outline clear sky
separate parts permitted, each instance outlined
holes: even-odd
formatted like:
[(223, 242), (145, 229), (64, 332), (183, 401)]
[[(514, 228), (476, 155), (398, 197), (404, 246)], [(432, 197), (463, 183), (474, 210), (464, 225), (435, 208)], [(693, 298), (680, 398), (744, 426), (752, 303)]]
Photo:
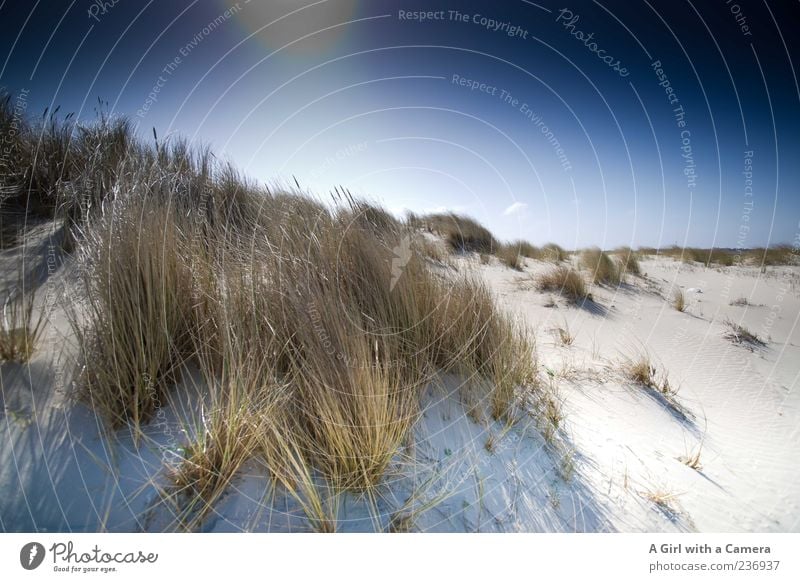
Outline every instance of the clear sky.
[(632, 245), (753, 246), (793, 241), (800, 230), (800, 98), (796, 68), (800, 62), (800, 7), (799, 3), (713, 0), (541, 1), (461, 1), (251, 0), (105, 0), (0, 1), (0, 87), (24, 96), (32, 116), (57, 105), (83, 119), (92, 119), (98, 98), (136, 121), (141, 135), (179, 133), (213, 148), (252, 177), (267, 182), (296, 180), (322, 197), (337, 184), (399, 212), (449, 209), (475, 216), (503, 239), (522, 237), (537, 243), (555, 241), (567, 247)]

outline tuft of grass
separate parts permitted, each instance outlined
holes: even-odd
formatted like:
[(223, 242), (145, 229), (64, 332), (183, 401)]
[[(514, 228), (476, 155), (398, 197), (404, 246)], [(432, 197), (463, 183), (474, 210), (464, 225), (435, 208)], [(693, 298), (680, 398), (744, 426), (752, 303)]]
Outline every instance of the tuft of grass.
[(590, 272), (593, 283), (598, 284), (619, 285), (621, 281), (621, 273), (619, 267), (609, 256), (609, 255), (598, 248), (592, 248), (583, 251), (581, 254), (581, 266)]
[(18, 276), (16, 285), (11, 289), (7, 291), (2, 310), (2, 317), (0, 321), (0, 361), (27, 362), (35, 350), (44, 327), (44, 311), (35, 309), (36, 290), (30, 278), (25, 276), (23, 262), (18, 266)]
[(636, 253), (629, 247), (620, 247), (615, 251), (619, 264), (618, 268), (620, 273), (620, 277), (624, 277), (624, 275), (629, 274), (636, 276), (641, 276), (641, 268)]
[(636, 358), (627, 360), (623, 362), (623, 370), (626, 377), (631, 381), (639, 385), (653, 390), (657, 392), (667, 399), (673, 398), (678, 392), (671, 387), (666, 371), (659, 377), (658, 370), (646, 352), (641, 354)]
[(569, 326), (565, 320), (563, 327), (557, 327), (553, 329), (554, 335), (561, 345), (566, 346), (570, 346), (574, 343), (575, 337), (570, 331)]
[(760, 337), (756, 333), (752, 332), (742, 325), (726, 318), (725, 324), (729, 330), (724, 335), (725, 338), (737, 344), (746, 344), (752, 347), (762, 347), (766, 345), (766, 342)]
[(154, 414), (160, 402), (165, 401), (167, 387), (177, 380), (179, 367), (190, 351), (190, 318), (192, 310), (192, 277), (185, 252), (187, 247), (175, 208), (148, 197), (132, 197), (114, 205), (89, 231), (81, 251), (80, 281), (86, 298), (83, 310), (71, 314), (71, 322), (82, 348), (83, 364), (78, 374), (84, 398), (105, 415), (113, 429), (130, 423), (136, 430)]
[(690, 468), (697, 471), (702, 471), (702, 465), (700, 460), (702, 449), (702, 442), (695, 452), (691, 453), (687, 453), (686, 455), (680, 457), (677, 459)]
[(559, 293), (572, 302), (578, 302), (584, 300), (588, 294), (583, 277), (580, 273), (571, 267), (561, 266), (557, 266), (549, 271), (539, 276), (536, 281), (537, 287), (539, 290)]
[(638, 359), (630, 362), (626, 369), (627, 377), (632, 381), (641, 385), (652, 388), (657, 386), (655, 379), (656, 371), (655, 367), (651, 365), (650, 361), (646, 356), (642, 356)]
[(490, 432), (484, 445), (485, 450), (491, 454), (492, 454), (496, 451), (498, 443), (498, 439), (494, 434)]
[(730, 301), (729, 304), (731, 306), (748, 306), (752, 305), (749, 301), (746, 296), (742, 296), (740, 297)]
[(657, 488), (643, 492), (643, 496), (649, 501), (655, 505), (658, 510), (671, 518), (677, 517), (680, 513), (677, 504), (677, 498), (681, 495), (662, 488)]
[(676, 310), (680, 312), (684, 312), (687, 306), (684, 292), (679, 288), (675, 288), (673, 294), (672, 305)]
[(195, 438), (183, 447), (183, 459), (170, 473), (172, 487), (168, 494), (176, 507), (176, 520), (182, 529), (191, 530), (213, 509), (213, 504), (229, 485), (237, 472), (252, 453), (256, 428), (245, 411), (228, 408), (219, 408), (211, 411), (203, 418), (204, 422)]

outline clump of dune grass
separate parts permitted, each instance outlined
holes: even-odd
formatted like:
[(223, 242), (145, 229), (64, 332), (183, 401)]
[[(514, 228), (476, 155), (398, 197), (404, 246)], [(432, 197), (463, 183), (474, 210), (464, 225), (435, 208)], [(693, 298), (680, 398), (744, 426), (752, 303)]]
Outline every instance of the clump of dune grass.
[(568, 254), (562, 247), (555, 243), (547, 243), (542, 247), (540, 255), (542, 259), (551, 262), (556, 263), (564, 261), (568, 258)]
[(742, 296), (730, 301), (729, 304), (731, 306), (747, 306), (752, 305), (749, 301), (747, 297), (743, 296)]
[(666, 375), (661, 379), (658, 378), (658, 372), (656, 367), (647, 354), (641, 354), (640, 356), (625, 363), (624, 369), (625, 373), (629, 380), (645, 387), (653, 389), (666, 395), (673, 394)]
[(542, 291), (547, 291), (560, 294), (572, 302), (576, 302), (584, 300), (588, 294), (583, 276), (573, 268), (564, 266), (556, 266), (549, 271), (540, 275), (536, 280), (537, 288)]
[(490, 231), (473, 218), (453, 213), (436, 213), (414, 217), (412, 224), (424, 228), (430, 232), (436, 233), (444, 237), (451, 249), (457, 252), (475, 252), (493, 254), (500, 245)]
[(515, 248), (520, 256), (533, 259), (540, 259), (542, 250), (527, 241), (521, 239), (510, 242), (507, 246)]
[(618, 285), (621, 281), (621, 276), (620, 269), (609, 256), (609, 255), (598, 248), (592, 248), (583, 251), (580, 256), (580, 262), (582, 267), (591, 273), (592, 282), (596, 284)]
[(674, 309), (680, 312), (684, 312), (687, 306), (684, 292), (679, 288), (675, 288), (672, 299), (672, 305)]
[(523, 257), (519, 252), (518, 248), (511, 244), (501, 245), (497, 250), (496, 256), (505, 266), (518, 271), (522, 271), (524, 266), (524, 261)]
[[(174, 509), (179, 529), (195, 529), (247, 460), (263, 461), (274, 483), (296, 498), (316, 531), (333, 531), (336, 521), (325, 491), (374, 491), (419, 416), (420, 392), (445, 372), (456, 375), (488, 406), (492, 417), (510, 424), (527, 405), (545, 426), (551, 423), (549, 388), (538, 383), (535, 344), (531, 331), (498, 307), (490, 290), (477, 278), (430, 268), (434, 252), (416, 243), (420, 222), (445, 235), (451, 249), (490, 253), (498, 246), (489, 232), (469, 218), (442, 215), (398, 221), (382, 209), (338, 191), (329, 206), (289, 189), (256, 186), (208, 153), (179, 140), (143, 144), (133, 140), (115, 162), (100, 162), (114, 188), (100, 194), (103, 204), (86, 204), (74, 221), (79, 297), (69, 315), (81, 350), (76, 380), (80, 394), (115, 428), (127, 427), (140, 439), (142, 427), (170, 400), (174, 385), (201, 370), (200, 415), (187, 421), (182, 455), (171, 465), (163, 500)], [(87, 159), (101, 153), (87, 145)], [(105, 133), (84, 143), (103, 143)]]
[(624, 275), (629, 274), (636, 276), (641, 276), (641, 268), (636, 253), (629, 247), (620, 247), (615, 251), (619, 264), (618, 268), (620, 273), (620, 277), (624, 277)]
[(748, 345), (752, 347), (762, 347), (766, 345), (766, 342), (760, 337), (756, 333), (752, 332), (742, 325), (726, 318), (725, 324), (728, 329), (723, 336), (734, 343)]
[(204, 413), (202, 425), (198, 427), (199, 432), (182, 448), (183, 454), (179, 464), (170, 471), (172, 485), (164, 497), (173, 507), (177, 524), (181, 529), (192, 530), (212, 509), (214, 503), (229, 485), (236, 473), (252, 454), (257, 426), (246, 410), (231, 408), (217, 408)]
[(105, 415), (114, 429), (130, 423), (135, 427), (148, 420), (165, 397), (166, 388), (176, 381), (179, 368), (190, 349), (190, 321), (192, 306), (192, 276), (185, 256), (186, 244), (176, 211), (166, 203), (143, 195), (118, 201), (90, 230), (82, 248), (80, 276), (85, 299), (79, 311), (72, 313), (71, 320), (82, 349), (83, 364), (78, 373), (84, 399)]
[(632, 359), (628, 359), (623, 362), (623, 370), (626, 377), (631, 381), (641, 386), (652, 390), (664, 397), (669, 404), (675, 407), (676, 410), (682, 410), (675, 399), (678, 391), (672, 387), (669, 381), (668, 375), (665, 370), (660, 373), (648, 354), (644, 352)]
[[(243, 400), (231, 403), (227, 398), (209, 412), (174, 473), (175, 491), (189, 492), (194, 502), (181, 502), (191, 517), (215, 499), (252, 449), (249, 436), (265, 414), (289, 432), (282, 444), (302, 453), (292, 471), (306, 464), (337, 489), (369, 489), (378, 483), (418, 415), (419, 391), (442, 370), (460, 375), (479, 385), (495, 419), (511, 419), (521, 392), (537, 390), (534, 343), (528, 331), (498, 309), (487, 287), (468, 277), (440, 278), (429, 272), (422, 255), (411, 246), (409, 255), (398, 259), (394, 251), (409, 234), (400, 224), (353, 199), (333, 210), (295, 195), (265, 193), (241, 212), (239, 225), (199, 217), (199, 227), (161, 201), (146, 196), (117, 200), (87, 232), (82, 248), (87, 311), (74, 318), (84, 352), (81, 380), (88, 399), (116, 425), (146, 423), (188, 362), (203, 362), (208, 386), (223, 385), (216, 392), (230, 393), (232, 369), (249, 369)], [(276, 412), (265, 413), (264, 401), (278, 389), (286, 395)], [(236, 354), (260, 354), (243, 363)], [(225, 346), (235, 337), (235, 351)]]
[(36, 348), (41, 336), (44, 326), (44, 311), (35, 309), (36, 292), (33, 282), (24, 273), (24, 262), (20, 262), (16, 286), (7, 291), (2, 307), (2, 317), (0, 321), (0, 361), (27, 362)]

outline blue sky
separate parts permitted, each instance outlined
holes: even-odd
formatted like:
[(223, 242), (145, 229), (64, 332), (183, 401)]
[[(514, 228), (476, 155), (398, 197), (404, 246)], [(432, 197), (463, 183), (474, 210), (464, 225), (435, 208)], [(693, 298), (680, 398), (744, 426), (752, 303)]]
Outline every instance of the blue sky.
[(449, 209), (475, 216), (503, 239), (523, 237), (537, 243), (553, 240), (567, 247), (633, 245), (751, 246), (793, 241), (800, 229), (799, 181), (800, 99), (795, 66), (800, 60), (796, 39), (800, 12), (794, 3), (649, 1), (615, 2), (403, 2), (342, 0), (251, 2), (214, 1), (104, 2), (55, 1), (0, 4), (0, 85), (13, 92), (25, 91), (31, 114), (56, 105), (89, 120), (100, 97), (117, 113), (131, 116), (142, 135), (179, 133), (206, 144), (259, 180), (291, 182), (295, 176), (302, 186), (322, 196), (338, 184), (401, 213)]

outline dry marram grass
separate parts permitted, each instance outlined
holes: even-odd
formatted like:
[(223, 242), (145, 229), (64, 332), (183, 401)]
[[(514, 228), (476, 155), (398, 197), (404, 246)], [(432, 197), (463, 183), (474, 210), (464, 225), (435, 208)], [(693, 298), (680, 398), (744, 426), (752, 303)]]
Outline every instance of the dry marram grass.
[(676, 288), (673, 293), (672, 304), (675, 310), (680, 312), (684, 312), (687, 306), (684, 292), (680, 289)]
[(598, 248), (593, 248), (582, 251), (581, 255), (581, 266), (590, 272), (593, 283), (598, 284), (618, 285), (621, 281), (621, 275), (619, 266), (610, 258), (608, 254), (602, 251)]
[(542, 291), (546, 291), (558, 293), (573, 302), (583, 301), (588, 295), (585, 282), (581, 273), (570, 267), (562, 266), (556, 266), (549, 271), (539, 276), (536, 280), (537, 288)]
[[(419, 416), (420, 391), (446, 372), (457, 375), (488, 404), (491, 417), (510, 423), (530, 402), (543, 427), (559, 423), (558, 401), (537, 379), (535, 343), (531, 332), (514, 317), (499, 308), (486, 285), (473, 277), (433, 268), (444, 257), (432, 246), (417, 243), (420, 227), (442, 234), (452, 250), (494, 254), (499, 246), (491, 233), (471, 218), (454, 215), (434, 215), (398, 221), (385, 211), (338, 190), (329, 206), (294, 191), (256, 186), (200, 148), (177, 139), (157, 140), (154, 147), (137, 140), (128, 121), (103, 117), (94, 127), (60, 122), (51, 116), (44, 131), (45, 156), (28, 156), (30, 131), (21, 131), (15, 161), (21, 173), (1, 177), (9, 206), (31, 196), (37, 211), (62, 223), (77, 264), (78, 296), (68, 315), (81, 352), (76, 377), (80, 395), (107, 419), (108, 428), (129, 430), (140, 441), (143, 427), (171, 399), (175, 385), (197, 377), (198, 410), (187, 419), (182, 453), (171, 466), (162, 501), (173, 509), (176, 529), (195, 529), (246, 461), (255, 460), (267, 467), (273, 483), (286, 489), (301, 505), (313, 530), (334, 531), (336, 517), (325, 491), (374, 490)], [(31, 301), (4, 319), (3, 342), (16, 341), (20, 321), (26, 329), (26, 354), (39, 331)], [(566, 279), (567, 293), (583, 294), (582, 279)], [(514, 250), (517, 259), (536, 250), (520, 243)]]

